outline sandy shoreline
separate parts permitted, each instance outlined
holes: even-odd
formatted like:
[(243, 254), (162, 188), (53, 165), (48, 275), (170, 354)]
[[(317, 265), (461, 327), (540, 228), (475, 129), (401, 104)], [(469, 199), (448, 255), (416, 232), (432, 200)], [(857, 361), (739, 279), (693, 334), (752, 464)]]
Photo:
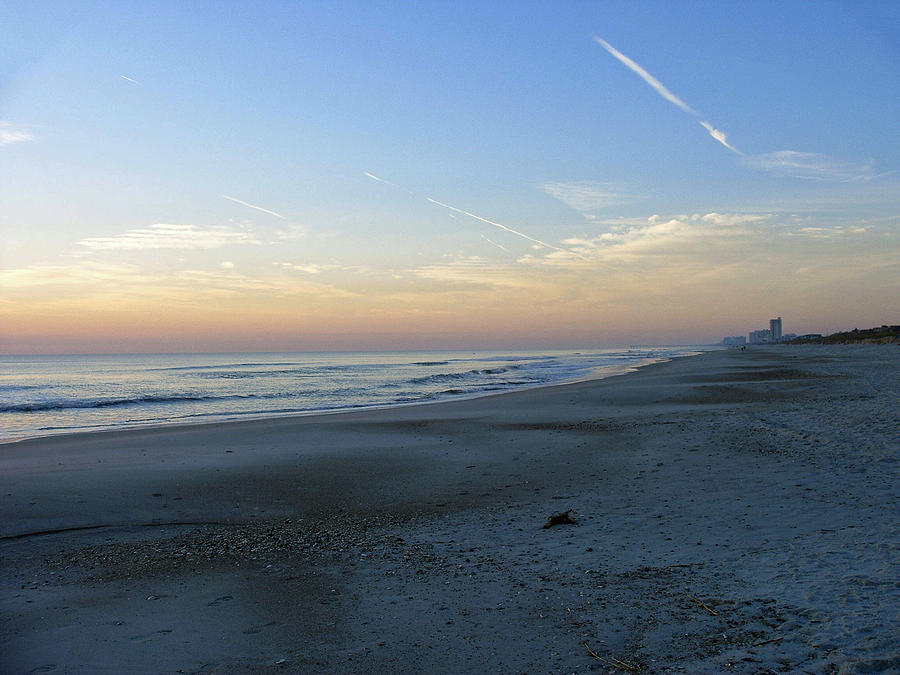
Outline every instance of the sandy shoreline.
[(312, 408), (269, 412), (209, 413), (200, 417), (162, 419), (152, 421), (116, 422), (94, 427), (65, 427), (53, 426), (32, 428), (19, 434), (5, 435), (8, 430), (0, 428), (0, 446), (32, 440), (73, 436), (79, 436), (86, 433), (100, 434), (127, 431), (162, 429), (173, 427), (189, 428), (239, 422), (268, 421), (284, 418), (317, 417), (442, 404), (453, 401), (463, 401), (549, 387), (561, 386), (623, 375), (645, 366), (679, 357), (697, 354), (701, 351), (682, 351), (682, 353), (665, 356), (650, 356), (636, 361), (595, 367), (590, 372), (568, 379), (516, 385), (512, 388), (500, 390), (485, 390), (466, 393), (440, 394), (438, 398), (425, 398), (403, 402), (381, 403), (368, 403), (345, 407)]
[[(897, 474), (900, 357), (893, 346), (810, 346), (709, 353), (654, 365), (621, 377), (426, 406), (45, 438), (0, 445), (0, 566), (0, 673), (343, 672), (896, 672), (900, 669)], [(541, 529), (549, 513), (572, 508), (578, 524)]]

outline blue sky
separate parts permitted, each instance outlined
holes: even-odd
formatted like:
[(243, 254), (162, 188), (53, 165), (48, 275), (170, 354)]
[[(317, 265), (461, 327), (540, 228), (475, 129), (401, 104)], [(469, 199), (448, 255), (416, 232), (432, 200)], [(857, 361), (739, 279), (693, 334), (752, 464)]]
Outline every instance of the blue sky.
[(538, 346), (710, 340), (765, 325), (770, 315), (786, 315), (785, 331), (808, 332), (898, 320), (897, 224), (900, 201), (900, 10), (896, 3), (512, 2), (57, 3), (7, 2), (0, 10), (0, 232), (0, 320), (9, 327), (4, 350), (294, 348), (347, 347)]

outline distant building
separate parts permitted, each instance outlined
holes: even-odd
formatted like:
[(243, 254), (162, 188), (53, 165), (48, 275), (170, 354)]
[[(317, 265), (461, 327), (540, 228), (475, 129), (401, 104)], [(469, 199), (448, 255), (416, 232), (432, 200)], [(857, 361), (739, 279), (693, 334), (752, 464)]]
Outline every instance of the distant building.
[(721, 344), (726, 347), (732, 348), (745, 346), (747, 342), (745, 336), (730, 336), (722, 338)]
[(795, 339), (799, 336), (793, 333), (786, 333), (782, 335), (782, 341), (790, 341)]
[(751, 345), (766, 344), (772, 342), (772, 333), (770, 329), (761, 329), (759, 330), (751, 331), (749, 334), (749, 342)]
[(782, 338), (782, 318), (778, 316), (778, 318), (770, 320), (770, 337), (771, 341), (776, 342), (780, 341)]

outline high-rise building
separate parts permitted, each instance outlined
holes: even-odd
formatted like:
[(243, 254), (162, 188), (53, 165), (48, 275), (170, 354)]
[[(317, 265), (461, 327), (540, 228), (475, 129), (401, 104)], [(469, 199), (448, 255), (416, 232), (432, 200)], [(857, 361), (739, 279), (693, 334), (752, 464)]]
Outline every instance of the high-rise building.
[(776, 342), (782, 340), (782, 318), (778, 316), (778, 318), (770, 320), (770, 324), (771, 340)]
[(745, 346), (747, 342), (746, 338), (743, 336), (729, 336), (723, 338), (721, 344), (726, 347), (732, 348)]
[(752, 331), (749, 334), (749, 343), (752, 345), (766, 344), (772, 341), (771, 329), (761, 329)]

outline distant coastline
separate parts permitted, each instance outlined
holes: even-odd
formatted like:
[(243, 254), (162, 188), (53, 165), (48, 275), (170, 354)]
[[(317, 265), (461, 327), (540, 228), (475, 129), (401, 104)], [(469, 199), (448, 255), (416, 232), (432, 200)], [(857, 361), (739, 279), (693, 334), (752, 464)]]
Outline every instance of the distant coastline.
[(788, 344), (858, 344), (862, 343), (877, 344), (900, 344), (900, 325), (889, 325), (885, 324), (880, 327), (859, 330), (855, 328), (850, 331), (837, 332), (826, 336), (800, 336), (786, 343)]
[(817, 344), (822, 345), (845, 344), (900, 344), (900, 325), (884, 325), (867, 329), (861, 329), (855, 328), (849, 331), (842, 331), (826, 335), (817, 333), (801, 335), (782, 333), (782, 317), (770, 320), (770, 328), (751, 331), (749, 337), (741, 335), (725, 337), (717, 344), (729, 348), (743, 348), (749, 345), (797, 344)]

